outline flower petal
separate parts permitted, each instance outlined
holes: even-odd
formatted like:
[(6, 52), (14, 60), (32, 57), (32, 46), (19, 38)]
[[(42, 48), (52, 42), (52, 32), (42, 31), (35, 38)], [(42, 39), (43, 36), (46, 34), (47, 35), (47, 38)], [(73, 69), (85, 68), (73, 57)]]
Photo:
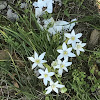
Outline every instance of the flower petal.
[(67, 43), (67, 44), (71, 44), (73, 42), (70, 38)]
[(72, 63), (73, 62), (69, 62), (65, 63), (66, 66), (70, 66)]
[(76, 44), (76, 42), (73, 42), (72, 45), (73, 48), (75, 48)]
[(34, 51), (34, 58), (37, 59), (38, 57), (38, 55), (36, 51)]
[(59, 69), (58, 71), (59, 75), (61, 75), (62, 77), (63, 69)]
[(66, 50), (67, 48), (65, 41), (62, 46), (63, 50)]
[(37, 65), (35, 62), (32, 66), (32, 69), (34, 69)]
[(63, 57), (63, 55), (61, 54), (56, 58), (58, 59), (62, 59)]
[(33, 62), (36, 60), (32, 57), (29, 57), (27, 58)]
[(79, 33), (75, 35), (77, 36), (75, 37), (80, 38), (82, 35), (82, 33)]
[(57, 51), (57, 52), (62, 53), (64, 51), (60, 49), (58, 50)]
[(60, 68), (60, 65), (56, 65), (58, 66), (55, 66), (52, 68), (57, 69), (55, 68)]
[(42, 64), (38, 64), (39, 67), (43, 69), (45, 69), (45, 68)]
[(58, 93), (58, 89), (57, 88), (53, 88), (53, 90), (57, 93)]
[(42, 76), (37, 77), (40, 79), (41, 79), (45, 78)]
[(66, 87), (64, 85), (58, 84), (57, 83), (56, 87), (61, 88)]
[(72, 50), (72, 48), (68, 48), (67, 51), (70, 53)]
[(76, 38), (76, 42), (82, 42), (77, 38)]
[(44, 85), (47, 86), (47, 82), (48, 82), (46, 78), (44, 78), (43, 81)]
[(41, 74), (44, 74), (44, 71), (41, 69), (40, 69), (37, 71)]
[(69, 33), (65, 33), (64, 35), (66, 36), (64, 37), (71, 38), (71, 34)]
[(87, 43), (82, 43), (81, 45), (83, 48), (86, 44)]
[(41, 60), (41, 63), (46, 63), (48, 61), (44, 60)]
[(67, 73), (68, 71), (68, 70), (65, 66), (64, 69)]
[(42, 60), (43, 59), (46, 53), (45, 51), (44, 53), (43, 53), (38, 57)]
[(48, 73), (48, 69), (46, 67), (45, 73)]
[(86, 51), (82, 48), (78, 50), (80, 50), (81, 51), (83, 52)]
[(75, 36), (75, 33), (74, 28), (71, 33), (72, 36)]
[(80, 51), (78, 49), (76, 52), (78, 56), (80, 55)]
[(64, 56), (64, 60), (68, 61), (68, 56)]
[(49, 72), (48, 75), (50, 76), (52, 76), (56, 73), (52, 72)]
[(75, 57), (77, 56), (73, 53), (71, 53), (67, 56), (71, 57)]
[(46, 94), (49, 94), (52, 90), (51, 86), (50, 86), (44, 90), (48, 90), (46, 92)]

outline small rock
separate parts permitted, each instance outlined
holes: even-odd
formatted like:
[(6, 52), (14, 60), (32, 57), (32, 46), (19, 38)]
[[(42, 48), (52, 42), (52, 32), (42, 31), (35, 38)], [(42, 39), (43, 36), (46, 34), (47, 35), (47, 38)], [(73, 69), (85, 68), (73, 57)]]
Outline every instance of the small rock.
[(9, 57), (8, 53), (4, 50), (0, 50), (0, 60), (4, 60), (9, 58)]
[(27, 8), (27, 3), (23, 2), (25, 3), (21, 3), (20, 8)]
[(94, 48), (98, 43), (100, 36), (100, 32), (99, 31), (95, 29), (96, 30), (93, 30), (91, 34), (90, 39), (88, 46), (89, 49)]
[(11, 20), (12, 21), (18, 20), (19, 18), (17, 14), (12, 12), (12, 9), (8, 9), (7, 14), (7, 18)]
[(5, 1), (0, 1), (0, 10), (2, 10), (6, 8), (7, 6), (7, 2)]

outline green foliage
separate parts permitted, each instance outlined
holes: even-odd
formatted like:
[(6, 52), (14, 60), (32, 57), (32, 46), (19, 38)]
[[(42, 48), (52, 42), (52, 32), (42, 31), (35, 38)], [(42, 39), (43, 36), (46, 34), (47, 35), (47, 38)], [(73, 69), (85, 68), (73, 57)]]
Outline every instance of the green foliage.
[[(31, 6), (29, 8), (22, 11), (21, 8), (21, 15), (17, 12), (20, 18), (20, 20), (19, 21), (14, 23), (4, 18), (3, 17), (3, 20), (1, 15), (0, 20), (3, 24), (0, 25), (0, 33), (4, 37), (0, 38), (0, 41), (5, 41), (1, 43), (0, 44), (1, 48), (4, 48), (4, 50), (6, 46), (8, 50), (9, 48), (10, 54), (10, 61), (0, 61), (0, 72), (2, 72), (2, 78), (5, 77), (6, 82), (9, 86), (11, 89), (15, 91), (17, 96), (24, 96), (28, 99), (25, 100), (65, 100), (63, 99), (70, 100), (98, 100), (100, 99), (99, 95), (98, 95), (100, 91), (97, 90), (100, 89), (100, 81), (99, 76), (100, 78), (100, 72), (98, 68), (97, 71), (97, 75), (96, 73), (95, 66), (99, 67), (94, 63), (100, 60), (100, 48), (95, 52), (89, 53), (91, 52), (86, 52), (86, 54), (81, 53), (81, 56), (78, 57), (74, 59), (69, 60), (73, 61), (73, 65), (69, 67), (69, 72), (64, 74), (63, 78), (61, 80), (66, 86), (67, 87), (61, 90), (61, 92), (65, 94), (61, 94), (57, 95), (52, 94), (45, 96), (44, 92), (44, 88), (45, 88), (42, 82), (43, 81), (38, 80), (33, 71), (31, 68), (31, 64), (28, 61), (27, 57), (32, 56), (34, 52), (34, 50), (38, 52), (38, 54), (40, 54), (44, 52), (46, 52), (46, 54), (45, 58), (48, 62), (48, 65), (43, 65), (50, 69), (51, 71), (50, 64), (53, 60), (55, 60), (58, 55), (57, 51), (56, 53), (57, 48), (61, 48), (60, 44), (62, 44), (64, 39), (64, 35), (62, 33), (62, 36), (58, 34), (57, 34), (53, 36), (49, 34), (46, 30), (44, 31), (41, 30), (36, 20)], [(64, 14), (68, 17), (70, 16), (68, 5), (67, 3), (70, 2), (75, 2), (79, 7), (83, 5), (84, 0), (63, 0), (63, 3), (67, 9), (64, 10)], [(92, 26), (99, 29), (99, 25), (93, 23), (92, 21), (98, 18), (100, 18), (95, 15), (93, 16), (86, 16), (80, 20), (78, 21), (81, 22), (91, 22)], [(16, 53), (20, 59), (18, 61), (12, 56), (12, 52)], [(47, 13), (43, 15), (43, 18), (46, 19), (51, 17), (52, 16)], [(20, 88), (16, 88), (12, 82), (12, 81), (16, 81)], [(13, 74), (17, 74), (14, 76), (14, 80), (12, 80), (12, 79), (9, 75), (13, 76)], [(20, 62), (25, 65), (18, 65), (18, 62)], [(49, 24), (48, 27), (52, 27), (52, 24)], [(86, 42), (86, 38), (82, 39)], [(7, 20), (6, 21), (5, 25), (3, 21)], [(5, 97), (0, 97), (1, 100)]]

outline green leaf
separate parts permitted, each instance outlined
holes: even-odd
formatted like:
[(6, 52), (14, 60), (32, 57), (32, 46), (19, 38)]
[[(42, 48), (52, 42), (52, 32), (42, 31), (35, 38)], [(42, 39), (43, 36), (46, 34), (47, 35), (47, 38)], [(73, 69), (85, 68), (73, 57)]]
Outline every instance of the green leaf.
[(61, 89), (61, 93), (64, 93), (68, 90), (66, 89), (68, 88), (64, 87), (62, 88)]
[(51, 67), (47, 64), (42, 64), (48, 69), (49, 73), (51, 71)]
[(67, 8), (64, 12), (64, 13), (68, 18), (70, 15), (68, 11), (68, 10)]
[(46, 95), (45, 100), (50, 100), (48, 96), (47, 97)]

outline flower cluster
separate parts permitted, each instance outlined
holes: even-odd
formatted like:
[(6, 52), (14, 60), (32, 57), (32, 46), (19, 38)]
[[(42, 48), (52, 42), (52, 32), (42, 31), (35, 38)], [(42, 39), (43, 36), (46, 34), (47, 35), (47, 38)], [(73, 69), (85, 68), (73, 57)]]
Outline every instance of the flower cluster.
[[(76, 21), (78, 20), (76, 18), (71, 20), (71, 22), (63, 21), (64, 20), (54, 21), (53, 17), (52, 17), (48, 19), (44, 19), (42, 22), (39, 17), (43, 15), (43, 13), (44, 15), (47, 10), (48, 13), (52, 13), (53, 11), (53, 5), (54, 1), (59, 1), (59, 3), (62, 1), (58, 0), (38, 0), (38, 1), (33, 3), (33, 5), (35, 8), (35, 17), (37, 18), (37, 22), (42, 30), (44, 29), (48, 30), (48, 32), (54, 35), (55, 34), (59, 32), (62, 33), (64, 31), (71, 31), (75, 25), (76, 24), (75, 20)], [(48, 28), (48, 25), (51, 24), (53, 24), (51, 25), (53, 26)], [(44, 11), (43, 8), (46, 8)], [(43, 23), (44, 23), (44, 25), (40, 24)]]
[[(38, 0), (38, 1), (33, 3), (33, 5), (35, 8), (35, 16), (36, 18), (43, 14), (43, 12), (44, 14), (46, 10), (48, 13), (52, 13), (53, 9), (53, 2), (54, 4), (53, 0)], [(46, 9), (43, 11), (44, 6)]]
[[(53, 34), (53, 35), (57, 33), (62, 32), (62, 29), (63, 30), (67, 30), (65, 31), (63, 31), (64, 32), (65, 40), (63, 43), (61, 48), (56, 51), (59, 53), (58, 58), (54, 60), (56, 61), (52, 61), (51, 65), (48, 65), (48, 62), (45, 59), (44, 61), (44, 57), (46, 53), (47, 52), (45, 52), (40, 55), (38, 55), (36, 51), (34, 51), (34, 55), (33, 57), (29, 57), (27, 58), (33, 62), (32, 69), (36, 68), (37, 66), (40, 76), (37, 78), (42, 79), (45, 86), (49, 86), (44, 90), (46, 90), (46, 94), (48, 94), (52, 91), (56, 91), (54, 92), (59, 93), (59, 89), (62, 90), (62, 89), (66, 89), (64, 85), (62, 85), (62, 83), (59, 78), (63, 76), (63, 72), (68, 72), (68, 66), (71, 66), (72, 64), (72, 62), (69, 62), (69, 59), (73, 57), (77, 57), (76, 56), (77, 53), (78, 57), (80, 54), (80, 52), (84, 52), (84, 51), (83, 47), (87, 44), (86, 43), (82, 43), (79, 38), (82, 36), (82, 33), (75, 34), (75, 32), (73, 28), (75, 25), (75, 23), (76, 19), (74, 19), (70, 22), (74, 22), (72, 23), (68, 22), (59, 20), (60, 21), (53, 21), (55, 20), (51, 17), (50, 19), (45, 20), (45, 19), (43, 20), (44, 24), (43, 27), (40, 23), (39, 17), (43, 12), (47, 11), (48, 13), (52, 13), (53, 1), (54, 0), (38, 0), (38, 1), (33, 3), (33, 5), (35, 8), (35, 15), (38, 19), (37, 21), (41, 28), (41, 29), (45, 29), (48, 30), (49, 33)], [(51, 24), (52, 22), (52, 27), (47, 28), (50, 22)], [(46, 7), (45, 11), (42, 10), (43, 7)], [(66, 31), (71, 32), (72, 33), (65, 33), (67, 32)], [(47, 65), (48, 66), (50, 67), (48, 69)], [(75, 52), (75, 50), (76, 51), (76, 55)]]
[(48, 61), (44, 60), (43, 59), (45, 55), (45, 52), (43, 53), (39, 56), (38, 55), (36, 51), (34, 53), (34, 57), (29, 57), (27, 58), (33, 62), (35, 63), (32, 65), (32, 69), (36, 68), (34, 67), (39, 67), (39, 68), (38, 72), (42, 75), (37, 78), (42, 79), (43, 79), (43, 82), (45, 86), (47, 86), (49, 81), (50, 85), (50, 86), (46, 88), (47, 92), (45, 93), (47, 94), (51, 92), (53, 89), (57, 94), (58, 92), (58, 88), (63, 88), (64, 86), (65, 85), (58, 84), (58, 80), (57, 82), (53, 82), (52, 78), (51, 78), (54, 74), (55, 76), (55, 72), (49, 72), (47, 68), (42, 65)]
[[(38, 71), (41, 75), (37, 78), (42, 79), (43, 79), (43, 82), (45, 86), (47, 86), (49, 82), (49, 86), (45, 89), (47, 90), (46, 93), (47, 94), (49, 94), (52, 90), (56, 92), (57, 94), (58, 92), (58, 88), (64, 88), (65, 86), (61, 84), (58, 84), (58, 81), (54, 82), (53, 83), (53, 78), (51, 78), (55, 76), (54, 75), (56, 76), (55, 72), (57, 71), (58, 73), (57, 75), (61, 77), (62, 77), (63, 71), (69, 72), (68, 71), (67, 67), (70, 66), (71, 66), (72, 62), (67, 61), (69, 60), (69, 57), (76, 57), (76, 56), (73, 52), (72, 54), (72, 50), (76, 50), (77, 55), (79, 55), (81, 50), (83, 53), (84, 51), (83, 47), (87, 44), (86, 43), (82, 43), (79, 39), (82, 35), (82, 33), (75, 34), (75, 32), (73, 29), (71, 33), (65, 33), (65, 37), (69, 38), (68, 39), (67, 45), (64, 41), (63, 45), (62, 43), (62, 48), (57, 50), (57, 51), (59, 54), (56, 60), (52, 62), (51, 67), (53, 68), (52, 72), (50, 71), (49, 73), (48, 68), (47, 69), (44, 65), (46, 64), (43, 64), (48, 62), (45, 60), (43, 60), (46, 53), (44, 53), (46, 52), (42, 53), (39, 57), (36, 51), (34, 53), (34, 57), (29, 57), (27, 58), (33, 62), (35, 63), (32, 65), (32, 69), (35, 69), (33, 68), (38, 67), (39, 69)], [(72, 46), (68, 48), (67, 46), (68, 45), (71, 44)]]

